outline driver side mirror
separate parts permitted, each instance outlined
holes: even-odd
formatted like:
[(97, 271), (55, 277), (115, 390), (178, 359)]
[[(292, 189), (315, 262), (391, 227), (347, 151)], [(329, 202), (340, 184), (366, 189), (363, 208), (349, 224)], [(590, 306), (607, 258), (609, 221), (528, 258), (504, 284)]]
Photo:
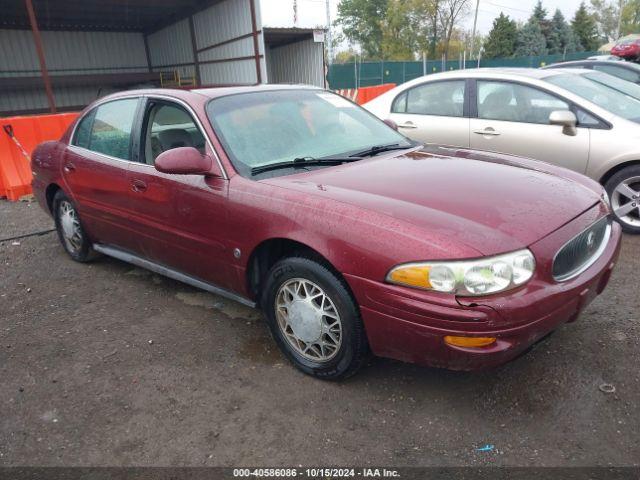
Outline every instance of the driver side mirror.
[(577, 119), (576, 115), (572, 112), (568, 110), (558, 110), (551, 112), (549, 118), (549, 123), (552, 125), (558, 125), (563, 127), (563, 134), (570, 136), (574, 136), (577, 135)]
[(155, 161), (155, 169), (163, 173), (172, 174), (185, 174), (208, 175), (222, 176), (217, 163), (212, 161), (211, 156), (201, 154), (198, 150), (192, 147), (178, 147), (166, 151), (160, 154)]

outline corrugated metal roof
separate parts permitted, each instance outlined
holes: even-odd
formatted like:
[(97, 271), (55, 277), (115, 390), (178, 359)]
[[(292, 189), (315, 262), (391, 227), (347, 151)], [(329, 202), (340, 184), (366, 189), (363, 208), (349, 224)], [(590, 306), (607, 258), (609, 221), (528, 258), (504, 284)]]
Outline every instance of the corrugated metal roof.
[[(32, 0), (40, 29), (73, 30), (132, 31), (153, 31), (161, 26), (170, 24), (193, 13), (222, 0), (84, 0), (80, 2), (76, 0)], [(30, 24), (24, 0), (3, 0), (0, 18), (0, 28), (29, 28)]]

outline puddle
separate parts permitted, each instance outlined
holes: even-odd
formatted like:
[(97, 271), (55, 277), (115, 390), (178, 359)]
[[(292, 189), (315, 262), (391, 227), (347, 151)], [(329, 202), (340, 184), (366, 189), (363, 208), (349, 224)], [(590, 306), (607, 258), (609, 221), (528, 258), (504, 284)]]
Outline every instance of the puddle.
[(258, 320), (261, 314), (256, 310), (241, 304), (207, 292), (179, 292), (174, 296), (184, 303), (191, 306), (202, 307), (208, 309), (216, 310), (232, 318), (240, 318), (248, 320)]

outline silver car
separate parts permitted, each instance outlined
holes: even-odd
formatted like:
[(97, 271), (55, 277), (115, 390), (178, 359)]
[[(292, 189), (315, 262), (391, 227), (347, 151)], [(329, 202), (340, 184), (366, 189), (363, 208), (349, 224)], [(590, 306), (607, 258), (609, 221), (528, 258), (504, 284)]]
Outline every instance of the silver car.
[(424, 142), (520, 155), (556, 164), (584, 174), (604, 185), (611, 201), (613, 211), (626, 232), (640, 233), (640, 101), (614, 88), (589, 79), (568, 70), (506, 69), (463, 70), (425, 76), (400, 85), (363, 106), (380, 118), (393, 120), (401, 131), (410, 138)]
[(625, 61), (617, 57), (613, 57), (615, 60), (590, 59), (557, 63), (542, 67), (544, 69), (557, 69), (578, 68), (607, 73), (608, 74), (636, 84), (640, 84), (640, 65), (629, 61)]

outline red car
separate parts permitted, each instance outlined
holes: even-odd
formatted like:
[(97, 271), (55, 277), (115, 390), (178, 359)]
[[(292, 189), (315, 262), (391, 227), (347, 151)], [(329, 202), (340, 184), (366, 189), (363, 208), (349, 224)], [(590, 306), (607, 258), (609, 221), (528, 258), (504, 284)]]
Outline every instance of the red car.
[(616, 44), (611, 50), (611, 54), (615, 56), (623, 58), (629, 60), (635, 60), (640, 59), (640, 39), (626, 39)]
[(605, 288), (619, 252), (620, 226), (613, 221), (601, 186), (578, 173), (526, 159), (444, 147), (416, 144), (353, 103), (331, 93), (310, 87), (262, 86), (179, 91), (143, 90), (110, 95), (89, 106), (61, 140), (40, 145), (32, 156), (34, 192), (43, 208), (53, 215), (62, 245), (73, 259), (84, 263), (100, 252), (263, 310), (275, 341), (290, 360), (304, 372), (325, 379), (343, 378), (355, 372), (369, 353), (427, 365), (467, 370), (497, 365), (514, 358), (563, 323), (575, 320), (584, 307)]

